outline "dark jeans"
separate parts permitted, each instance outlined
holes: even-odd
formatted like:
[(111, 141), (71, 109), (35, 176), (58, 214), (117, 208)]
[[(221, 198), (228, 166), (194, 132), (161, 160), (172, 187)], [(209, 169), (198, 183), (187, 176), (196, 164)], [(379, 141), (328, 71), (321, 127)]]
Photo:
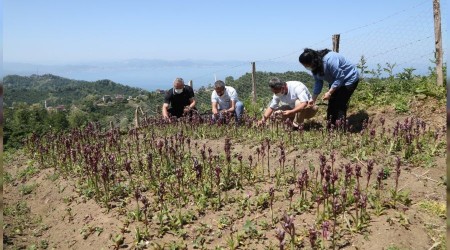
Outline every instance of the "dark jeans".
[(336, 121), (340, 119), (344, 123), (346, 119), (348, 106), (350, 98), (357, 86), (359, 81), (358, 81), (348, 86), (343, 86), (337, 89), (331, 96), (328, 103), (327, 114), (327, 119), (331, 124), (337, 126)]

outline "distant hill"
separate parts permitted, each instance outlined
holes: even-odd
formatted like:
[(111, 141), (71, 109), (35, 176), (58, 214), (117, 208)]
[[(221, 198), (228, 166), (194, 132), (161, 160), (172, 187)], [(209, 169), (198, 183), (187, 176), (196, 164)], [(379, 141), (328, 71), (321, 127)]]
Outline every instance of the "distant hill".
[(46, 99), (49, 105), (67, 105), (76, 104), (85, 98), (90, 95), (100, 97), (104, 95), (123, 95), (125, 98), (129, 96), (135, 96), (149, 93), (148, 91), (137, 88), (127, 86), (116, 83), (109, 80), (101, 80), (93, 82), (74, 80), (61, 77), (49, 74), (37, 75), (26, 76), (10, 75), (3, 77), (3, 84), (5, 91), (4, 102), (5, 106), (10, 106), (15, 102), (21, 102), (29, 104), (43, 103)]

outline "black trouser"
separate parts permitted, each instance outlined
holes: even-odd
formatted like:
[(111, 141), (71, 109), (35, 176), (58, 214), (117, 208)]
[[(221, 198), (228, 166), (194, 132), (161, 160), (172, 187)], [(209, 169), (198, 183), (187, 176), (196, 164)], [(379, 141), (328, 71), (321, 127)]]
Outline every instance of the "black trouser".
[(345, 122), (346, 118), (349, 101), (351, 96), (355, 90), (357, 86), (359, 81), (358, 81), (348, 86), (342, 86), (337, 89), (331, 96), (328, 103), (327, 114), (327, 119), (330, 123), (330, 125), (337, 125), (336, 122), (338, 120)]

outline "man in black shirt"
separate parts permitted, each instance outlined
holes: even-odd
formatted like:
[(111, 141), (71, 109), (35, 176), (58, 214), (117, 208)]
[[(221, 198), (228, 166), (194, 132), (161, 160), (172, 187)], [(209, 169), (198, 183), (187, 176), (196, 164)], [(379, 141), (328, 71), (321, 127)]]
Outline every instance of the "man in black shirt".
[(173, 83), (173, 87), (166, 92), (162, 109), (162, 114), (163, 118), (167, 119), (171, 118), (168, 116), (175, 116), (178, 118), (182, 117), (186, 113), (191, 113), (195, 108), (196, 102), (194, 97), (194, 93), (193, 88), (189, 86), (184, 84), (184, 80), (181, 78), (176, 78)]

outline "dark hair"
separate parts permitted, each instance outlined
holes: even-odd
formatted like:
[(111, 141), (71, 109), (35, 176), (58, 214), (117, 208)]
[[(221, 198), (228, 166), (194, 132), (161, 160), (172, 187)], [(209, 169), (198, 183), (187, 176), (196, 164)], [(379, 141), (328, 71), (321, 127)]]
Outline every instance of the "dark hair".
[(309, 65), (313, 68), (312, 72), (313, 74), (323, 76), (324, 74), (323, 61), (323, 57), (330, 51), (329, 49), (325, 49), (318, 51), (307, 48), (305, 48), (303, 53), (299, 56), (299, 62), (304, 65), (304, 64)]
[(269, 87), (272, 88), (280, 88), (284, 86), (285, 82), (276, 77), (274, 77), (269, 80)]

